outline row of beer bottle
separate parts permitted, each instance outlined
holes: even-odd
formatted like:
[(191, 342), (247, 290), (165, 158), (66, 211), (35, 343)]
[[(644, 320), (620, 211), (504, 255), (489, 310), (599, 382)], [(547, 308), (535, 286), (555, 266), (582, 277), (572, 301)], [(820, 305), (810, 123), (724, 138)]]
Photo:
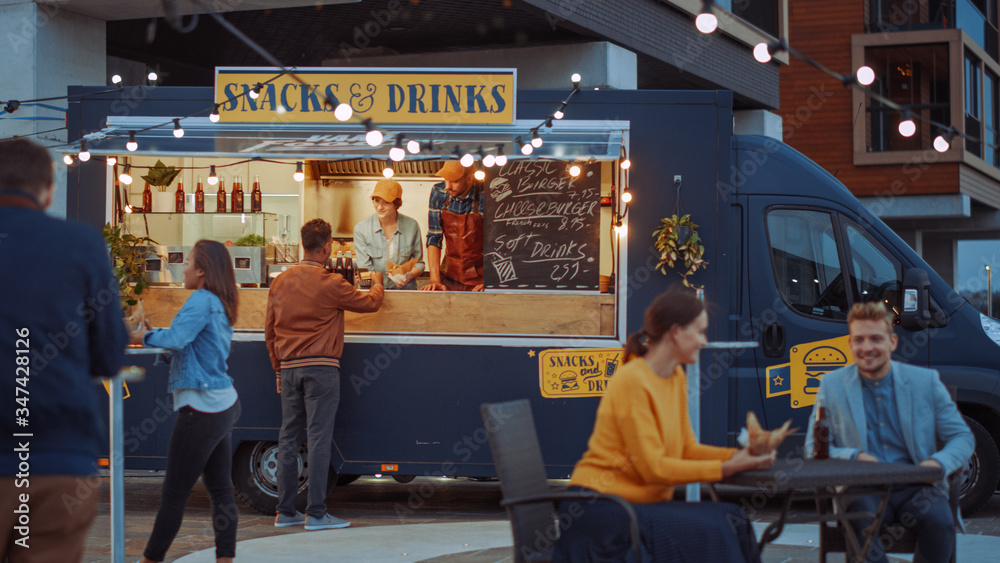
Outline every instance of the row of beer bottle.
[[(233, 183), (232, 191), (229, 195), (229, 204), (227, 207), (227, 196), (224, 179), (219, 178), (219, 189), (217, 193), (216, 212), (221, 213), (231, 212), (236, 214), (245, 212), (244, 201), (244, 194), (240, 175), (238, 175)], [(258, 175), (255, 179), (250, 196), (250, 213), (262, 212), (262, 194)], [(186, 202), (183, 181), (179, 180), (177, 189), (175, 193), (175, 203), (172, 212), (179, 213), (185, 212)], [(201, 177), (199, 177), (195, 194), (194, 193), (195, 213), (201, 213), (205, 211), (205, 197)], [(146, 182), (142, 196), (142, 211), (147, 212), (157, 211), (153, 209), (152, 194), (149, 183)]]

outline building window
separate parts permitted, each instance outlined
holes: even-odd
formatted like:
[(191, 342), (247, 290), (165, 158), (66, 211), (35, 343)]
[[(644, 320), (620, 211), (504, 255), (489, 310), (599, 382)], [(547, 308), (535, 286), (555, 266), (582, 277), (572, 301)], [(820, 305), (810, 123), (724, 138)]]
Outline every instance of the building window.
[(986, 162), (995, 167), (1000, 167), (999, 153), (997, 147), (999, 141), (998, 134), (1000, 127), (998, 123), (998, 96), (997, 88), (998, 78), (993, 72), (986, 71), (984, 77), (984, 96), (983, 119), (984, 130), (983, 157)]
[(780, 37), (779, 22), (779, 0), (724, 0), (716, 1), (716, 5), (728, 10), (734, 15), (774, 37)]
[[(967, 51), (965, 55), (965, 81), (964, 85), (965, 105), (964, 111), (965, 115), (965, 133), (971, 137), (977, 139), (982, 139), (981, 120), (980, 89), (981, 74), (980, 61)], [(966, 143), (966, 150), (978, 156), (982, 156), (981, 143), (970, 139)]]
[(865, 63), (875, 71), (876, 80), (871, 87), (873, 91), (897, 104), (910, 108), (911, 116), (917, 124), (917, 133), (910, 138), (902, 137), (897, 130), (902, 116), (898, 110), (887, 108), (880, 102), (867, 98), (867, 151), (872, 152), (907, 150), (921, 150), (930, 148), (934, 137), (940, 133), (937, 126), (932, 126), (931, 121), (949, 127), (950, 119), (948, 44), (928, 44), (870, 48), (865, 51)]
[[(957, 240), (955, 290), (974, 307), (983, 313), (987, 313), (987, 303), (988, 289), (993, 293), (990, 297), (993, 303), (992, 312), (994, 317), (1000, 316), (1000, 278), (997, 274), (1000, 269), (1000, 257), (997, 253), (997, 249), (1000, 244), (1000, 240)], [(986, 266), (990, 266), (990, 272), (986, 271)]]
[(866, 16), (866, 26), (868, 33), (883, 33), (899, 31), (938, 29), (962, 29), (995, 60), (999, 60), (998, 55), (997, 8), (996, 0), (869, 0)]

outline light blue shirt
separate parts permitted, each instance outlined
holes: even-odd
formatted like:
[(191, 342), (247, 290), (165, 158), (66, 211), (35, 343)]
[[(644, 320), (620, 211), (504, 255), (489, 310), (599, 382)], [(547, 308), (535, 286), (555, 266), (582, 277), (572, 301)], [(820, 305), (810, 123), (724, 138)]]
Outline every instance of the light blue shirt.
[(387, 238), (376, 214), (371, 215), (357, 224), (354, 231), (355, 264), (359, 267), (382, 273), (386, 290), (387, 289), (417, 289), (416, 279), (411, 280), (404, 287), (400, 288), (388, 277), (386, 263), (387, 259), (395, 264), (402, 264), (413, 258), (419, 259), (414, 266), (418, 271), (423, 272), (425, 267), (423, 260), (423, 247), (419, 225), (413, 218), (397, 213), (397, 226), (391, 242)]
[(221, 389), (232, 386), (233, 379), (227, 375), (227, 361), (230, 351), (233, 329), (228, 320), (221, 300), (213, 293), (203, 288), (193, 292), (173, 319), (169, 328), (152, 330), (144, 335), (143, 344), (150, 347), (160, 347), (172, 350), (168, 383), (168, 390), (183, 389)]
[(883, 462), (914, 464), (906, 448), (893, 389), (892, 371), (879, 381), (874, 381), (861, 377), (867, 432), (868, 453)]

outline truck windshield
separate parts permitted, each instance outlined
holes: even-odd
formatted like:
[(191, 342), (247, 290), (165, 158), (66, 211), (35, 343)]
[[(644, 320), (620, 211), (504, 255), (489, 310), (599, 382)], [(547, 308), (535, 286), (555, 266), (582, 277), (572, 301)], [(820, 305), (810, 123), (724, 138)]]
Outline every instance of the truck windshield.
[(902, 274), (901, 264), (868, 235), (858, 225), (848, 222), (844, 230), (849, 248), (850, 283), (855, 301), (860, 301), (888, 299), (891, 307), (898, 298), (898, 287)]

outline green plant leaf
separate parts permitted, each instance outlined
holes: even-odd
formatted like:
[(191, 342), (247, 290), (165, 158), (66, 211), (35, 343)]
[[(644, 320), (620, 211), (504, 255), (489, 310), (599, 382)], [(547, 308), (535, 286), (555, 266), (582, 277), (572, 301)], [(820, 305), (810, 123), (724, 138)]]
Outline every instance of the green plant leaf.
[(158, 186), (162, 187), (169, 186), (181, 171), (172, 166), (167, 166), (158, 159), (154, 166), (149, 168), (149, 173), (140, 177), (145, 181), (154, 186)]

